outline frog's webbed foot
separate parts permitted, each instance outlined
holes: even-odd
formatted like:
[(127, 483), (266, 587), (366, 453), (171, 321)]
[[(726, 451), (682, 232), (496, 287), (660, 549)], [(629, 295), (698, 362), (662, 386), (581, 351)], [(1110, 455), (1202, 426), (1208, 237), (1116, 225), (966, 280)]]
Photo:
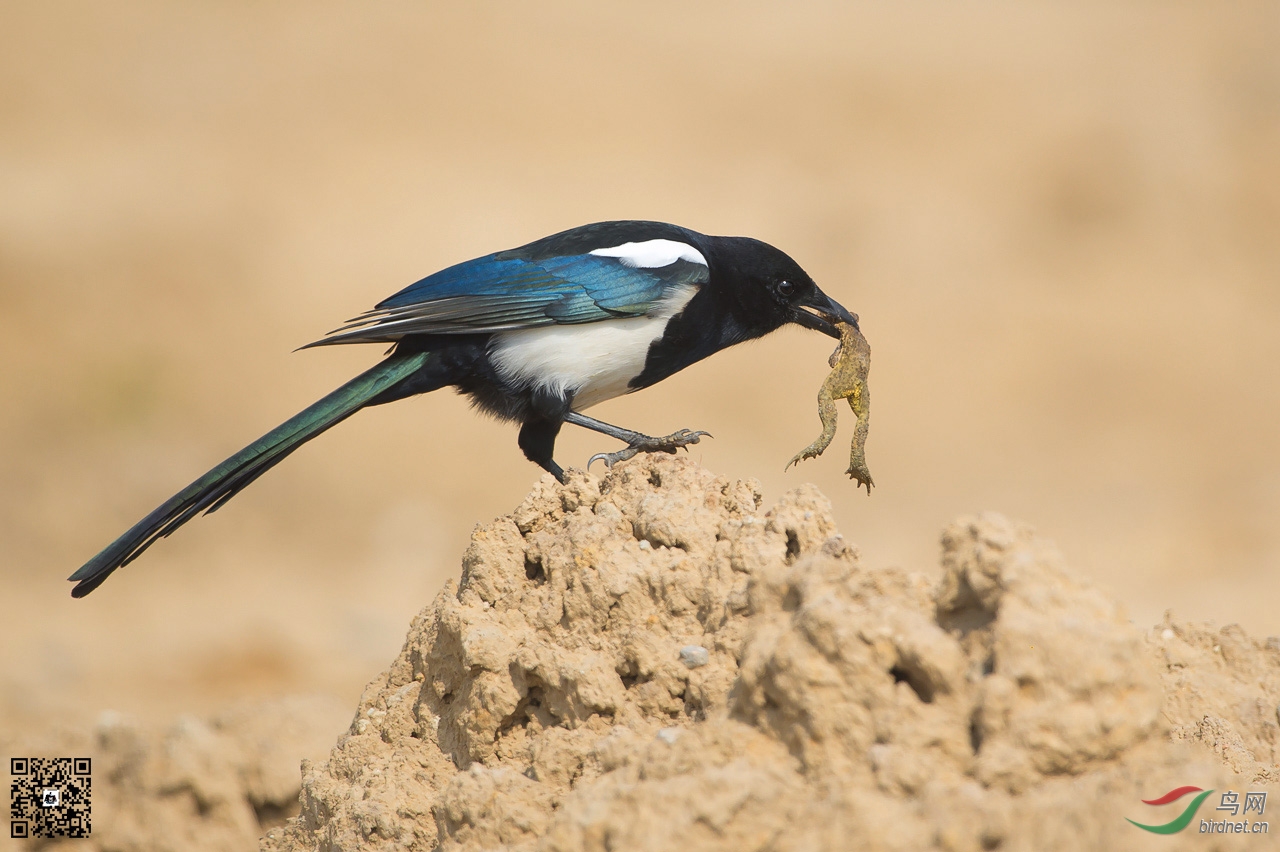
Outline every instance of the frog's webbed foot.
[(853, 481), (854, 479), (857, 487), (865, 486), (869, 496), (874, 483), (864, 461), (860, 465), (851, 462), (850, 468), (845, 472)]
[(784, 469), (784, 471), (804, 460), (815, 458), (821, 455), (830, 444), (831, 439), (825, 435), (816, 440), (811, 444), (793, 457)]
[(628, 447), (612, 453), (600, 453), (591, 457), (587, 464), (588, 469), (597, 460), (603, 461), (608, 469), (620, 461), (629, 459), (642, 452), (659, 452), (674, 453), (681, 448), (686, 448), (690, 445), (699, 443), (702, 437), (712, 437), (709, 432), (696, 430), (682, 429), (667, 436), (653, 437), (638, 434), (629, 443)]

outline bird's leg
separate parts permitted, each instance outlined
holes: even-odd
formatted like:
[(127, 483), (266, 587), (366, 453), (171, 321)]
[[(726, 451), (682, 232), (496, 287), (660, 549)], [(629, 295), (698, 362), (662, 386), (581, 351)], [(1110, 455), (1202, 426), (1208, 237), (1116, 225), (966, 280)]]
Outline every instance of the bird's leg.
[(518, 444), (528, 459), (538, 464), (558, 479), (562, 484), (566, 482), (566, 472), (553, 460), (554, 444), (562, 424), (558, 421), (548, 420), (531, 420), (523, 424), (518, 436)]
[(602, 453), (592, 456), (587, 463), (588, 468), (597, 460), (601, 460), (609, 467), (618, 462), (629, 459), (641, 452), (661, 452), (674, 453), (677, 449), (698, 443), (703, 436), (712, 437), (708, 432), (682, 429), (669, 435), (655, 438), (630, 430), (611, 425), (571, 410), (564, 416), (566, 422), (596, 431), (627, 443), (629, 447), (613, 453)]

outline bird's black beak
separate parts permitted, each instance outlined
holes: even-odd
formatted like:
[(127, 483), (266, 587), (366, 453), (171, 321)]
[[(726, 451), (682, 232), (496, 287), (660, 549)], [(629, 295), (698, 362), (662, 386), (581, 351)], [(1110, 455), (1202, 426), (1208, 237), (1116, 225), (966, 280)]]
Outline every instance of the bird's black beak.
[(858, 329), (859, 325), (858, 316), (850, 312), (816, 287), (812, 294), (797, 304), (793, 310), (791, 321), (803, 326), (822, 332), (838, 340), (841, 335), (835, 326), (836, 322), (844, 322)]

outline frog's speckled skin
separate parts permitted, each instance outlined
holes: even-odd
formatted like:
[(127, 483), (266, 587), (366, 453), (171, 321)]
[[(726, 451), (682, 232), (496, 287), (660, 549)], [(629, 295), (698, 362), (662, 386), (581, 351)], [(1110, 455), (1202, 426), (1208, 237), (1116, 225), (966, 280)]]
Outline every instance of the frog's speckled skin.
[(870, 365), (870, 346), (858, 328), (844, 323), (838, 323), (842, 342), (828, 361), (833, 369), (824, 382), (818, 394), (818, 408), (823, 430), (819, 438), (793, 458), (787, 467), (823, 453), (833, 439), (837, 424), (836, 399), (847, 399), (857, 419), (850, 455), (850, 465), (846, 473), (860, 485), (865, 485), (869, 495), (873, 482), (866, 465), (864, 447), (869, 427), (869, 391), (866, 383)]

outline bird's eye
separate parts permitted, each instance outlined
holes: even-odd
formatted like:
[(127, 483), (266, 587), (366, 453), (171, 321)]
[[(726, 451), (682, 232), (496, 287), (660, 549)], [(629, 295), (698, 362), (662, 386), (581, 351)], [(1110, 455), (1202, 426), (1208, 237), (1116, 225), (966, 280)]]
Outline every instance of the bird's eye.
[(796, 288), (790, 281), (784, 280), (779, 282), (776, 288), (778, 294), (784, 298), (790, 298), (794, 293)]

